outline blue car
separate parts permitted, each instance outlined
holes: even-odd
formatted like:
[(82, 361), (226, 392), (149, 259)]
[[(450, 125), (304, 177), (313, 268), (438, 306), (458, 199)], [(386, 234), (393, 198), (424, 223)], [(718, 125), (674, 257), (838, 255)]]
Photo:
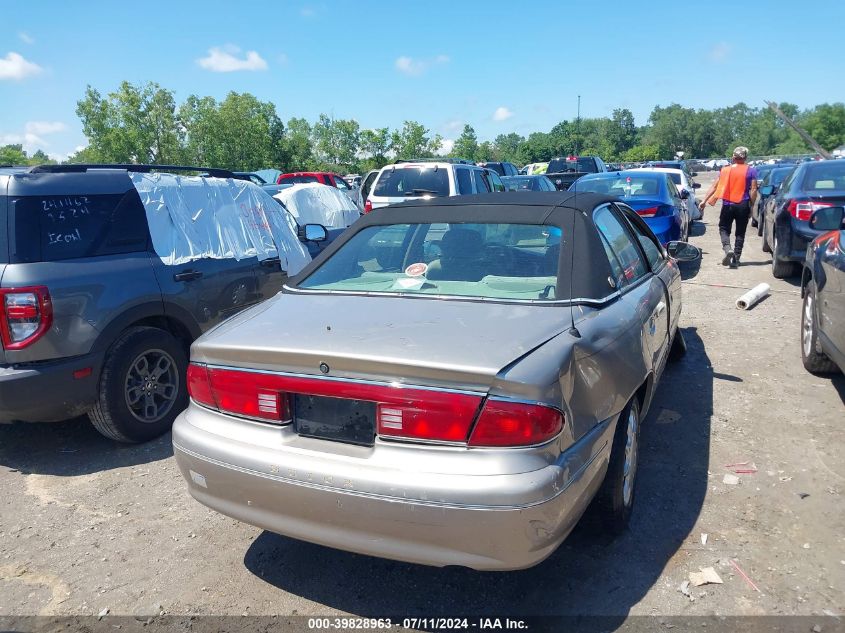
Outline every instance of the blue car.
[(641, 216), (663, 245), (675, 240), (686, 241), (689, 235), (690, 220), (685, 200), (689, 193), (684, 191), (681, 195), (667, 173), (661, 172), (621, 171), (590, 174), (581, 177), (570, 187), (570, 191), (599, 193), (618, 197)]

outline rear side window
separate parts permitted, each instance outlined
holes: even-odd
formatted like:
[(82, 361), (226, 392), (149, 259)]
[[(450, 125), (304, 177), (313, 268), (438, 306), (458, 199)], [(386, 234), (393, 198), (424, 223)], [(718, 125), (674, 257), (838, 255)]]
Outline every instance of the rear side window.
[(470, 170), (466, 168), (458, 168), (455, 170), (457, 185), (457, 193), (463, 195), (472, 194), (472, 180)]
[(594, 214), (594, 222), (599, 231), (607, 241), (610, 248), (617, 258), (622, 267), (623, 273), (623, 278), (626, 283), (632, 283), (647, 273), (647, 268), (638, 248), (619, 220), (611, 211), (609, 206), (605, 205), (596, 210)]
[(11, 238), (10, 251), (15, 262), (55, 261), (143, 251), (148, 248), (149, 235), (145, 212), (135, 189), (122, 194), (52, 196), (31, 196), (10, 199), (9, 233)]
[(492, 190), (486, 179), (483, 172), (479, 170), (474, 170), (473, 174), (476, 186), (476, 190), (478, 193), (489, 192)]
[(378, 180), (372, 194), (376, 196), (393, 197), (415, 197), (432, 196), (449, 197), (449, 182), (447, 170), (442, 168), (428, 167), (407, 167), (395, 169), (385, 169)]

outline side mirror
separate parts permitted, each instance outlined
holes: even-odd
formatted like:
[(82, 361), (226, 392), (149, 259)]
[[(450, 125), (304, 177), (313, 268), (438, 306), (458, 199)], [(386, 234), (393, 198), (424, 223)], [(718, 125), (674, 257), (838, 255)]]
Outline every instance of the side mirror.
[(695, 177), (696, 176), (698, 175), (698, 172), (694, 171), (692, 173), (691, 171), (691, 176)]
[(687, 200), (690, 196), (690, 194), (688, 190), (684, 189), (680, 191), (680, 198), (683, 200)]
[(699, 183), (693, 183), (692, 185), (693, 189), (697, 189), (701, 188), (701, 184)]
[(702, 251), (697, 247), (687, 242), (677, 241), (671, 241), (666, 246), (666, 250), (670, 257), (680, 262), (686, 262), (698, 260), (702, 255)]
[(766, 185), (759, 188), (760, 194), (765, 196), (769, 196), (773, 194), (776, 188), (772, 185)]
[(816, 210), (812, 215), (809, 221), (809, 228), (820, 231), (831, 231), (843, 228), (843, 218), (845, 218), (845, 208), (840, 207), (827, 207)]
[(298, 236), (301, 241), (305, 241), (320, 242), (328, 240), (328, 231), (323, 225), (317, 224), (307, 224), (298, 228)]

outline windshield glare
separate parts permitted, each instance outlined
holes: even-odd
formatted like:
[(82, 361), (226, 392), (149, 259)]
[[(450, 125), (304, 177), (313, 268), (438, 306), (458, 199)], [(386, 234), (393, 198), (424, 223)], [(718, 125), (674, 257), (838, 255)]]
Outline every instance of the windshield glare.
[(367, 227), (357, 233), (315, 271), (298, 284), (298, 288), (315, 290), (466, 297), (512, 300), (555, 300), (562, 230), (554, 226), (519, 224), (432, 223), (428, 224), (399, 224)]

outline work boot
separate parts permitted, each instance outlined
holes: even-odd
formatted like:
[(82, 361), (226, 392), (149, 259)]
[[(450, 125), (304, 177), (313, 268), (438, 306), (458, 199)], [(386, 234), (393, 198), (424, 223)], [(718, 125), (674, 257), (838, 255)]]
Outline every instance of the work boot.
[(731, 257), (730, 264), (730, 268), (734, 269), (738, 268), (739, 262), (739, 256), (732, 252), (731, 254), (730, 252)]
[(725, 254), (722, 261), (722, 266), (729, 266), (734, 260), (735, 256), (733, 251), (728, 248), (725, 249)]

